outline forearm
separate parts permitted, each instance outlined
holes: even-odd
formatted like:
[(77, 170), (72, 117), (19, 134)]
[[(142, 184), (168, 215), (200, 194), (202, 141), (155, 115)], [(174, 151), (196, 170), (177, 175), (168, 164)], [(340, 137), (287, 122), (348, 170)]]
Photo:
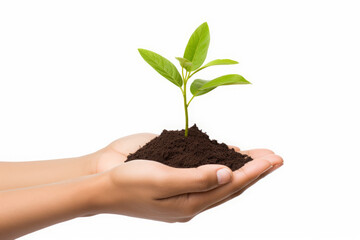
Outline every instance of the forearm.
[(91, 175), (61, 182), (26, 188), (4, 191), (0, 192), (0, 239), (12, 239), (51, 225), (74, 218), (93, 214), (92, 209), (92, 201), (98, 194), (101, 189), (101, 175)]
[(95, 173), (94, 171), (96, 162), (96, 158), (99, 153), (97, 152), (91, 154), (79, 157), (51, 160), (20, 162), (0, 162), (0, 191), (2, 190), (20, 188), (56, 182), (87, 175)]

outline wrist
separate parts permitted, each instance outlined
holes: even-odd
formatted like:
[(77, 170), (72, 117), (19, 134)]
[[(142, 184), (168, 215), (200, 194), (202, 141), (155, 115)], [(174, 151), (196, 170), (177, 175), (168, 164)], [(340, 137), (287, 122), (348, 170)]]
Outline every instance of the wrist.
[(106, 204), (104, 204), (108, 195), (106, 193), (109, 188), (110, 184), (110, 180), (107, 172), (101, 173), (91, 175), (87, 177), (83, 184), (84, 193), (83, 204), (85, 207), (83, 214), (83, 216), (91, 216), (99, 214), (104, 213)]
[(99, 160), (100, 160), (103, 150), (104, 149), (100, 149), (100, 150), (93, 153), (92, 153), (79, 157), (79, 162), (80, 160), (83, 164), (84, 168), (84, 175), (91, 175), (96, 174), (99, 172), (98, 169)]

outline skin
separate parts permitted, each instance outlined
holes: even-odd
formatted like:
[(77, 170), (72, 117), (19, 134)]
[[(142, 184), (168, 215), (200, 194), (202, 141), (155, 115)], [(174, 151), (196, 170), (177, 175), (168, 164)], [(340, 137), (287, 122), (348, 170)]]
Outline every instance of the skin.
[[(89, 216), (104, 213), (118, 214), (161, 221), (168, 222), (187, 222), (200, 213), (225, 202), (239, 195), (256, 182), (281, 166), (283, 162), (281, 157), (266, 149), (258, 149), (243, 151), (236, 147), (228, 146), (238, 151), (248, 154), (255, 159), (241, 168), (233, 172), (225, 166), (219, 165), (206, 165), (195, 168), (183, 169), (173, 168), (153, 161), (141, 160), (124, 163), (128, 154), (135, 151), (156, 136), (155, 134), (144, 133), (133, 135), (118, 139), (99, 151), (81, 157), (43, 161), (13, 163), (0, 161), (0, 239), (13, 239), (48, 226), (75, 218)], [(222, 178), (218, 178), (219, 172), (223, 173)]]

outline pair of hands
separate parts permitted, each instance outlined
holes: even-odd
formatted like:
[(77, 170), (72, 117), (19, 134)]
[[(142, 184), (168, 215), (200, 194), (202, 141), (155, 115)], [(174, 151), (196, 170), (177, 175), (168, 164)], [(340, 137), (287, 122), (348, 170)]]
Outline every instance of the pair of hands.
[(167, 222), (185, 222), (202, 212), (225, 202), (239, 195), (253, 184), (282, 165), (283, 161), (281, 157), (266, 149), (258, 149), (243, 151), (236, 147), (228, 146), (239, 152), (250, 155), (254, 160), (248, 163), (240, 169), (233, 172), (227, 167), (222, 165), (204, 165), (197, 168), (182, 169), (170, 167), (154, 161), (138, 160), (124, 163), (128, 154), (135, 151), (158, 135), (143, 133), (128, 136), (117, 140), (95, 153), (96, 157), (93, 163), (94, 172), (103, 180), (102, 193), (98, 194), (94, 206), (94, 213), (113, 213)]

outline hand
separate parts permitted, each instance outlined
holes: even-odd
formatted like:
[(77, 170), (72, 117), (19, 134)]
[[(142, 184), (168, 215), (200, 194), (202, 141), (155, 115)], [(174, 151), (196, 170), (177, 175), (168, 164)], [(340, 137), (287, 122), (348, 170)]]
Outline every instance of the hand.
[(201, 212), (218, 205), (240, 194), (250, 184), (271, 171), (271, 167), (282, 165), (282, 159), (269, 150), (252, 150), (248, 152), (254, 159), (239, 170), (233, 172), (227, 167), (220, 165), (204, 165), (197, 168), (173, 168), (154, 161), (138, 160), (122, 164), (108, 171), (98, 175), (102, 183), (94, 199), (95, 213), (113, 213), (156, 220), (167, 222), (184, 222), (188, 221)]
[[(268, 149), (255, 149), (242, 151), (237, 147), (231, 146), (235, 149), (234, 150), (243, 154), (246, 154), (250, 156), (255, 160), (261, 159), (265, 159), (271, 163), (272, 167), (267, 170), (261, 174), (256, 178), (252, 180), (245, 186), (239, 190), (238, 191), (234, 191), (231, 195), (220, 201), (212, 205), (205, 209), (203, 210), (207, 210), (209, 209), (217, 206), (238, 196), (241, 194), (260, 180), (274, 171), (279, 168), (283, 165), (283, 159), (279, 156), (274, 154), (274, 152)], [(235, 171), (236, 175), (238, 171), (242, 171), (245, 166), (244, 167), (240, 169)]]

